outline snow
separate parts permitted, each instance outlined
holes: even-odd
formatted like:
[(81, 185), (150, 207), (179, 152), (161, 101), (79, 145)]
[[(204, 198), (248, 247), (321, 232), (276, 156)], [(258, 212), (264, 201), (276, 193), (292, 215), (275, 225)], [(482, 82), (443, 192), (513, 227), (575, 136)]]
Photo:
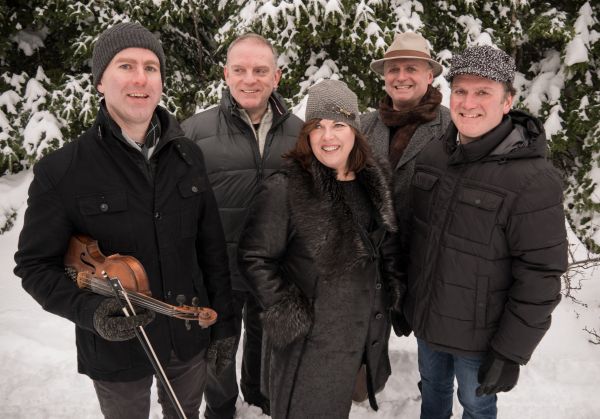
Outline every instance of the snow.
[(543, 103), (555, 104), (559, 101), (564, 83), (564, 73), (561, 68), (560, 57), (560, 53), (554, 50), (547, 52), (545, 58), (540, 62), (532, 65), (531, 71), (537, 72), (537, 74), (531, 83), (528, 94), (522, 102), (534, 115), (539, 115), (542, 107)]
[(551, 138), (554, 134), (559, 133), (562, 129), (562, 119), (560, 116), (560, 114), (563, 110), (560, 104), (555, 104), (551, 109), (544, 123), (544, 127), (546, 134), (547, 138)]
[(14, 90), (8, 90), (0, 94), (0, 108), (5, 107), (7, 112), (13, 114), (17, 113), (15, 105), (22, 99)]
[[(76, 372), (76, 355), (73, 323), (46, 312), (21, 288), (19, 279), (13, 275), (13, 257), (22, 223), (28, 184), (31, 179), (31, 170), (14, 175), (0, 177), (1, 209), (14, 208), (19, 210), (14, 229), (0, 236), (0, 263), (4, 268), (1, 272), (0, 291), (0, 374), (3, 378), (0, 384), (0, 417), (13, 419), (30, 418), (65, 419), (69, 418), (92, 419), (101, 418), (91, 380)], [(552, 327), (537, 349), (530, 363), (521, 369), (520, 382), (512, 392), (499, 394), (499, 419), (527, 419), (548, 418), (571, 419), (596, 419), (600, 410), (600, 400), (597, 396), (597, 389), (600, 382), (600, 346), (588, 342), (590, 335), (583, 331), (584, 327), (598, 330), (600, 321), (600, 279), (597, 271), (583, 271), (581, 291), (576, 292), (576, 297), (588, 307), (565, 298), (555, 311)], [(411, 336), (407, 338), (393, 337), (390, 342), (390, 354), (393, 373), (383, 391), (378, 394), (379, 412), (372, 411), (366, 402), (353, 404), (350, 419), (418, 418), (420, 402), (416, 384), (419, 380), (415, 339)], [(258, 409), (238, 400), (237, 418), (250, 419), (266, 418)], [(154, 390), (152, 397), (151, 419), (161, 418)], [(460, 418), (462, 411), (455, 396), (453, 419)], [(573, 252), (578, 260), (587, 256), (580, 247)]]
[(588, 60), (588, 54), (584, 39), (579, 35), (573, 38), (568, 44), (566, 48), (567, 52), (564, 61), (565, 65), (570, 66), (579, 63), (586, 63)]
[(11, 40), (17, 44), (17, 48), (23, 51), (26, 56), (31, 56), (39, 49), (44, 47), (44, 40), (46, 36), (45, 31), (37, 32), (33, 32), (22, 30), (12, 37)]
[[(0, 341), (0, 418), (101, 418), (91, 380), (76, 372), (76, 354), (73, 325), (69, 321), (47, 313), (21, 288), (19, 280), (11, 273), (14, 266), (13, 257), (22, 223), (27, 191), (32, 175), (30, 170), (13, 175), (0, 177), (0, 230), (14, 211), (18, 211), (14, 228), (0, 236)], [(519, 384), (513, 391), (499, 395), (499, 419), (557, 418), (562, 419), (594, 419), (599, 417), (600, 401), (597, 395), (600, 382), (600, 345), (590, 344), (591, 335), (582, 329), (600, 330), (600, 273), (589, 269), (576, 274), (572, 280), (581, 285), (581, 290), (572, 292), (575, 299), (565, 298), (555, 311), (552, 327), (537, 349), (530, 363), (522, 368)], [(600, 37), (600, 33), (592, 28), (599, 22), (592, 12), (591, 2), (585, 2), (579, 10), (572, 39), (561, 51), (547, 50), (544, 60), (532, 64), (527, 74), (518, 74), (515, 84), (523, 94), (522, 104), (538, 117), (546, 108), (545, 127), (548, 137), (561, 132), (564, 124), (560, 100), (569, 76), (568, 66), (589, 62), (588, 50)], [(34, 79), (25, 74), (2, 74), (5, 83), (13, 88), (0, 93), (0, 124), (4, 140), (10, 133), (8, 115), (32, 111), (34, 115), (24, 126), (25, 147), (37, 157), (53, 141), (61, 142), (60, 121), (43, 109), (49, 96), (43, 84), (48, 82), (40, 68)], [(413, 336), (406, 338), (391, 337), (390, 351), (393, 373), (386, 387), (378, 396), (380, 410), (375, 414), (366, 402), (353, 405), (350, 418), (418, 418), (420, 402), (416, 384), (419, 379), (415, 341)], [(338, 0), (251, 1), (245, 2), (237, 27), (249, 29), (259, 16), (276, 22), (287, 14), (288, 27), (280, 34), (291, 38), (296, 29), (291, 12), (298, 18), (301, 7), (316, 15), (344, 15), (342, 2)], [(294, 113), (303, 116), (306, 103), (305, 89), (324, 78), (341, 78), (338, 64), (327, 58), (325, 50), (311, 55), (298, 98), (304, 97), (293, 108)], [(398, 31), (419, 30), (424, 25), (419, 14), (423, 9), (419, 1), (396, 2), (392, 11)], [(356, 23), (370, 22), (363, 30), (381, 53), (387, 47), (380, 22), (371, 22), (367, 17), (374, 7), (384, 4), (379, 0), (361, 1), (356, 14)], [(480, 19), (467, 15), (457, 17), (458, 28), (467, 35), (467, 44), (493, 44), (493, 35)], [(45, 31), (35, 32), (21, 30), (10, 40), (28, 57), (44, 47)], [(569, 17), (553, 8), (541, 15), (550, 19), (550, 34), (560, 33)], [(63, 93), (86, 103), (89, 98), (77, 99), (75, 93), (83, 94), (83, 86), (91, 83), (84, 76), (74, 77)], [(250, 419), (265, 418), (258, 409), (238, 400), (238, 418)], [(594, 166), (586, 176), (596, 184), (590, 199), (600, 203), (600, 169)], [(278, 63), (284, 65), (296, 59), (294, 42), (290, 41)], [(448, 82), (439, 76), (434, 83), (442, 92), (447, 106), (449, 94)], [(436, 56), (447, 65), (453, 52), (443, 49)], [(151, 418), (162, 417), (154, 392)], [(440, 10), (456, 10), (455, 5), (443, 1), (437, 3)], [(308, 24), (318, 35), (319, 21), (312, 16)], [(588, 257), (579, 246), (574, 252), (577, 261)], [(455, 396), (454, 418), (460, 418), (462, 411)], [(225, 85), (221, 81), (211, 92), (219, 95)], [(513, 8), (526, 4), (528, 0), (511, 0)], [(219, 31), (221, 37), (231, 28), (228, 22)], [(590, 237), (600, 243), (600, 230)], [(464, 6), (473, 7), (475, 0), (467, 0)], [(499, 15), (505, 15), (507, 7), (499, 7)], [(84, 108), (84, 115), (95, 113), (93, 109)], [(591, 224), (600, 225), (596, 213)], [(220, 1), (217, 9), (223, 10), (226, 2)], [(161, 4), (162, 0), (153, 0), (153, 4)], [(582, 99), (580, 110), (586, 110)], [(571, 233), (570, 241), (577, 242)]]

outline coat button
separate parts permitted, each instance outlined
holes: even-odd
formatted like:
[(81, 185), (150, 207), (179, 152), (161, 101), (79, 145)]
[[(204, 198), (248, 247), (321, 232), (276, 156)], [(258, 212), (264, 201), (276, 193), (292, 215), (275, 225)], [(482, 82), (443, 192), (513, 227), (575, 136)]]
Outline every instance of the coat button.
[(382, 285), (379, 281), (377, 284), (376, 282), (375, 288), (379, 290), (380, 289), (382, 288)]
[(157, 211), (156, 213), (155, 211), (154, 217), (156, 220), (160, 220), (162, 217), (161, 213)]
[(375, 315), (375, 319), (379, 320), (382, 319), (383, 316), (382, 313), (378, 313)]
[(480, 205), (481, 203), (481, 199), (475, 199), (475, 204)]
[(108, 211), (109, 207), (107, 203), (102, 203), (100, 206), (100, 210), (101, 212), (105, 212)]
[(196, 186), (192, 186), (191, 189), (193, 193), (197, 193), (198, 191), (198, 187)]

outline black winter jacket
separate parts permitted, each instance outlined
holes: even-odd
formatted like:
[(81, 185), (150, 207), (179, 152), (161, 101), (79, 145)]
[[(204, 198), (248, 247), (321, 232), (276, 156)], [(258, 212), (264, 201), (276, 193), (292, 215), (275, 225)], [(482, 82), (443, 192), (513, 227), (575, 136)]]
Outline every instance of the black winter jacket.
[[(321, 390), (337, 380), (343, 381), (352, 388), (364, 351), (371, 379), (369, 383), (372, 405), (376, 408), (373, 390), (382, 388), (391, 372), (386, 343), (389, 337), (389, 318), (387, 314), (387, 286), (401, 279), (396, 265), (394, 237), (389, 235), (396, 227), (390, 184), (391, 173), (384, 174), (379, 166), (371, 166), (357, 174), (357, 179), (364, 187), (376, 213), (376, 227), (369, 233), (354, 221), (334, 172), (314, 160), (311, 174), (294, 162), (265, 181), (251, 208), (246, 227), (240, 240), (239, 257), (240, 268), (265, 311), (263, 315), (264, 339), (272, 350), (262, 355), (271, 358), (266, 381), (270, 389), (272, 417), (285, 418), (292, 394), (306, 396), (314, 404), (311, 411), (328, 405), (329, 401), (322, 398)], [(328, 369), (327, 382), (297, 383), (298, 368), (313, 368), (306, 363), (307, 352), (314, 342), (319, 342), (316, 356), (328, 357), (333, 352), (336, 360), (347, 360), (337, 368), (323, 364), (319, 368)], [(331, 307), (332, 315), (324, 319), (314, 315), (314, 307)], [(323, 296), (323, 290), (338, 288), (334, 298)], [(323, 412), (337, 418), (338, 412)], [(351, 404), (349, 392), (347, 406)]]
[(97, 240), (104, 255), (119, 253), (137, 258), (145, 268), (153, 297), (178, 306), (177, 295), (184, 295), (189, 305), (193, 297), (199, 297), (199, 305), (212, 307), (218, 312), (219, 322), (205, 331), (195, 324), (188, 330), (184, 321), (159, 315), (145, 328), (161, 362), (167, 362), (172, 349), (182, 361), (191, 358), (208, 345), (211, 331), (213, 339), (230, 336), (235, 332), (231, 318), (231, 292), (225, 243), (214, 197), (207, 179), (202, 153), (191, 141), (185, 138), (176, 120), (159, 106), (156, 111), (162, 127), (162, 136), (149, 162), (141, 154), (126, 143), (118, 126), (112, 121), (103, 105), (93, 126), (78, 139), (45, 157), (34, 166), (34, 179), (29, 190), (28, 206), (17, 252), (15, 274), (22, 278), (22, 286), (48, 311), (75, 322), (79, 371), (95, 379), (110, 381), (132, 381), (151, 374), (153, 370), (138, 341), (110, 342), (100, 337), (94, 330), (93, 313), (104, 297), (80, 289), (64, 274), (63, 259), (70, 237), (75, 234), (85, 234)]
[(268, 101), (273, 113), (272, 125), (267, 135), (262, 156), (259, 151), (257, 140), (252, 129), (240, 114), (238, 106), (231, 96), (228, 89), (223, 94), (220, 105), (195, 115), (182, 123), (182, 127), (188, 137), (194, 141), (202, 150), (206, 160), (207, 171), (218, 205), (227, 243), (233, 290), (247, 290), (246, 284), (240, 276), (237, 264), (237, 245), (250, 202), (255, 194), (257, 187), (263, 179), (281, 167), (282, 161), (281, 156), (294, 146), (303, 122), (286, 108), (281, 97), (276, 93), (272, 94)]
[(496, 128), (479, 140), (463, 145), (456, 146), (457, 130), (452, 123), (442, 140), (430, 143), (419, 155), (411, 189), (413, 210), (408, 295), (405, 307), (405, 314), (416, 335), (438, 349), (457, 354), (485, 353), (491, 347), (498, 353), (515, 362), (525, 364), (551, 324), (551, 313), (560, 300), (561, 275), (567, 268), (567, 243), (563, 210), (561, 181), (556, 171), (545, 158), (546, 142), (543, 126), (540, 121), (520, 111), (511, 111)]

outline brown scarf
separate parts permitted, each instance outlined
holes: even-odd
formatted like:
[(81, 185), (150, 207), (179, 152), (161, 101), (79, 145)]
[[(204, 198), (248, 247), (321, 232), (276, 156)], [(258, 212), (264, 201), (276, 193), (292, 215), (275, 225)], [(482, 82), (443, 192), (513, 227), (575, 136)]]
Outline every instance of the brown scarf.
[(436, 117), (438, 108), (442, 99), (442, 94), (435, 88), (429, 85), (425, 94), (414, 108), (407, 110), (398, 111), (393, 109), (391, 98), (388, 94), (380, 103), (379, 110), (382, 122), (388, 127), (396, 129), (394, 136), (390, 139), (389, 152), (389, 161), (394, 169), (409, 143), (412, 136), (420, 124), (433, 120)]

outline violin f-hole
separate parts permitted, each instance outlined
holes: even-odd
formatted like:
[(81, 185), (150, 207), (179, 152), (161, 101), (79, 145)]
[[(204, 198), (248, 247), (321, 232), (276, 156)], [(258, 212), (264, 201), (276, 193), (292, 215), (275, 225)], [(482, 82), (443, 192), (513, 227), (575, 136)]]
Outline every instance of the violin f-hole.
[(85, 259), (83, 258), (87, 256), (88, 255), (84, 252), (81, 252), (79, 256), (80, 261), (85, 265), (89, 267), (90, 267), (92, 275), (93, 274), (95, 274), (95, 266), (89, 262)]

